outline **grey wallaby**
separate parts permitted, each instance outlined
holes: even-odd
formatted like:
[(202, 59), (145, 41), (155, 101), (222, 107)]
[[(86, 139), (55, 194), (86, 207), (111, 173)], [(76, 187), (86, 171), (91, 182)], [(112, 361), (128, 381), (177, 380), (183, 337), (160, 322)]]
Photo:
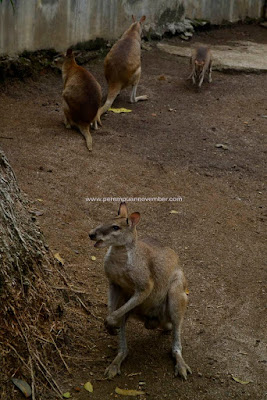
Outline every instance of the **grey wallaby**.
[(175, 360), (175, 374), (187, 379), (187, 373), (191, 373), (191, 369), (185, 362), (182, 356), (181, 333), (181, 328), (188, 301), (187, 296), (188, 292), (186, 279), (179, 264), (179, 258), (173, 250), (163, 246), (155, 239), (138, 240), (136, 226), (140, 219), (140, 215), (137, 211), (128, 217), (127, 203), (121, 202), (117, 216), (94, 229), (89, 234), (90, 239), (96, 242), (94, 246), (98, 248), (109, 247), (105, 257), (104, 264), (105, 272), (109, 282), (108, 306), (109, 312), (105, 324), (110, 334), (114, 334), (119, 330), (119, 345), (118, 354), (106, 370), (105, 375), (110, 379), (119, 374), (121, 364), (128, 354), (125, 332), (125, 326), (127, 318), (132, 315), (143, 321), (146, 328), (151, 329), (160, 328), (173, 331), (173, 338), (172, 353)]
[(211, 72), (212, 74), (212, 60), (211, 51), (208, 47), (204, 46), (198, 46), (193, 52), (191, 59), (191, 64), (192, 70), (190, 75), (188, 79), (192, 79), (194, 85), (197, 82), (199, 88), (200, 88), (203, 82), (205, 75), (206, 72), (208, 72), (208, 82), (211, 83), (212, 81)]

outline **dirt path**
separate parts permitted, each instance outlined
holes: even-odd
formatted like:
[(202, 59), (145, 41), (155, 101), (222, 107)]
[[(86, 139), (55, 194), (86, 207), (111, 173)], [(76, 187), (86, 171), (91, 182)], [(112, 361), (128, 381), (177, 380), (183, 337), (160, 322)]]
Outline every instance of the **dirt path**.
[[(75, 393), (73, 388), (89, 380), (95, 385), (91, 398), (104, 400), (115, 397), (114, 387), (138, 389), (140, 380), (146, 393), (143, 399), (223, 400), (228, 399), (266, 399), (266, 264), (266, 244), (263, 225), (266, 220), (264, 176), (266, 172), (266, 142), (267, 120), (261, 116), (267, 115), (266, 93), (267, 89), (266, 74), (225, 74), (214, 72), (212, 84), (204, 84), (201, 91), (196, 91), (185, 78), (188, 74), (188, 65), (185, 59), (163, 53), (153, 45), (151, 51), (143, 51), (143, 72), (138, 94), (149, 94), (149, 101), (133, 105), (128, 104), (130, 91), (123, 91), (113, 106), (131, 108), (133, 113), (117, 115), (110, 113), (103, 119), (103, 129), (93, 133), (93, 153), (89, 154), (82, 136), (78, 133), (64, 129), (61, 107), (61, 77), (45, 73), (38, 81), (14, 82), (1, 88), (0, 103), (1, 126), (0, 143), (16, 173), (20, 186), (34, 202), (34, 207), (44, 212), (38, 219), (51, 250), (61, 254), (72, 283), (88, 293), (87, 299), (92, 315), (87, 317), (81, 309), (77, 314), (76, 324), (66, 320), (66, 338), (70, 332), (77, 339), (68, 344), (67, 361), (74, 373), (70, 377), (59, 365), (58, 376), (63, 391), (71, 390), (74, 399), (83, 400), (89, 397), (84, 391)], [(142, 219), (139, 226), (139, 236), (152, 235), (172, 247), (179, 253), (190, 287), (190, 303), (183, 327), (183, 351), (185, 359), (194, 372), (187, 382), (173, 376), (173, 364), (170, 354), (171, 338), (158, 331), (146, 331), (139, 322), (129, 321), (127, 331), (130, 353), (122, 368), (122, 375), (112, 381), (102, 380), (105, 368), (116, 354), (116, 339), (105, 332), (103, 321), (107, 313), (106, 302), (107, 283), (103, 271), (104, 249), (95, 250), (87, 237), (89, 230), (117, 211), (118, 203), (86, 202), (86, 197), (183, 197), (183, 202), (154, 202), (128, 203), (130, 210), (140, 212)], [(265, 29), (252, 25), (203, 33), (195, 36), (193, 40), (214, 44), (227, 43), (234, 35), (237, 39), (267, 42)], [(106, 90), (103, 74), (103, 60), (99, 59), (88, 66)], [(251, 383), (243, 385), (234, 381), (232, 376)], [(229, 150), (216, 147), (216, 144), (226, 144)], [(178, 38), (165, 41), (174, 45)], [(174, 208), (179, 214), (169, 214)], [(91, 260), (92, 255), (96, 256), (96, 261)]]

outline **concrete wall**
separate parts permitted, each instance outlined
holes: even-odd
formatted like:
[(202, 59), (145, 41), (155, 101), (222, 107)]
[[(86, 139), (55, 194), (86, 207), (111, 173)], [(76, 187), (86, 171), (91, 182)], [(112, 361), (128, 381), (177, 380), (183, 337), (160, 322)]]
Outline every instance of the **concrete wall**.
[(147, 15), (147, 26), (163, 31), (165, 24), (176, 22), (185, 17), (191, 18), (206, 19), (213, 23), (220, 23), (224, 20), (233, 22), (247, 17), (256, 18), (261, 17), (264, 4), (264, 0), (13, 0), (15, 5), (15, 13), (13, 10), (9, 0), (3, 0), (0, 4), (0, 54), (16, 54), (26, 50), (34, 51), (40, 49), (54, 48), (59, 51), (65, 50), (69, 46), (84, 41), (93, 40), (98, 37), (106, 39), (117, 39), (129, 25), (133, 14), (139, 16)]

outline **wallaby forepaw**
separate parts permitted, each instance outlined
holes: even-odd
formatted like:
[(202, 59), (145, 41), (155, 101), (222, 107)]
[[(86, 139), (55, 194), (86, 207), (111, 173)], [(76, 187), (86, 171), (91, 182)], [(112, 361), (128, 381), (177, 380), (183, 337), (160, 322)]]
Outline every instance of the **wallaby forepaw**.
[(118, 334), (118, 329), (120, 328), (109, 323), (108, 318), (107, 318), (104, 323), (105, 327), (110, 335), (114, 336)]
[(121, 373), (119, 365), (115, 364), (111, 364), (110, 366), (106, 368), (104, 375), (107, 376), (108, 379), (113, 379), (116, 375), (120, 375)]

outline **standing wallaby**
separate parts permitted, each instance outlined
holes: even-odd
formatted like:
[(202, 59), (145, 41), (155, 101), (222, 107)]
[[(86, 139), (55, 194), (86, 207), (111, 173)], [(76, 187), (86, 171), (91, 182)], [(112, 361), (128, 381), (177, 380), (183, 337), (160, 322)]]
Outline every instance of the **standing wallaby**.
[(187, 380), (187, 373), (191, 373), (191, 369), (182, 358), (181, 327), (187, 304), (187, 283), (182, 270), (179, 265), (178, 255), (171, 249), (163, 246), (154, 239), (138, 240), (136, 228), (141, 216), (138, 212), (132, 213), (129, 217), (126, 203), (122, 202), (119, 208), (118, 216), (92, 230), (89, 234), (90, 239), (96, 242), (94, 246), (98, 248), (109, 246), (104, 263), (105, 272), (109, 282), (109, 289), (108, 302), (109, 314), (106, 320), (105, 324), (110, 334), (114, 334), (119, 328), (119, 347), (117, 356), (106, 370), (105, 375), (110, 379), (120, 373), (120, 367), (128, 352), (125, 333), (125, 323), (130, 314), (142, 320), (147, 329), (154, 329), (159, 327), (165, 330), (173, 330), (173, 340), (172, 353), (175, 360), (175, 376), (179, 374)]
[(129, 29), (124, 33), (119, 41), (115, 43), (106, 57), (104, 63), (104, 69), (105, 75), (108, 85), (108, 90), (107, 99), (104, 105), (100, 109), (97, 116), (97, 121), (101, 126), (101, 115), (108, 110), (121, 90), (129, 86), (132, 86), (132, 91), (130, 99), (132, 104), (141, 100), (148, 100), (146, 95), (136, 97), (137, 86), (139, 82), (141, 74), (141, 37), (142, 27), (141, 25), (147, 17), (143, 16), (138, 23), (133, 16), (133, 22)]
[(192, 77), (193, 84), (195, 84), (197, 79), (198, 87), (200, 88), (203, 82), (205, 75), (206, 72), (208, 72), (208, 82), (211, 83), (212, 81), (211, 75), (212, 71), (212, 65), (211, 52), (209, 48), (205, 46), (198, 46), (193, 52), (191, 59), (191, 63), (192, 71), (189, 77), (190, 80)]
[(92, 149), (92, 138), (90, 132), (90, 123), (93, 123), (101, 103), (101, 88), (99, 84), (90, 72), (76, 63), (72, 50), (68, 49), (62, 65), (62, 72), (64, 88), (63, 91), (63, 109), (65, 117), (65, 122), (66, 128), (77, 127), (84, 136), (85, 137), (87, 146), (90, 152)]

